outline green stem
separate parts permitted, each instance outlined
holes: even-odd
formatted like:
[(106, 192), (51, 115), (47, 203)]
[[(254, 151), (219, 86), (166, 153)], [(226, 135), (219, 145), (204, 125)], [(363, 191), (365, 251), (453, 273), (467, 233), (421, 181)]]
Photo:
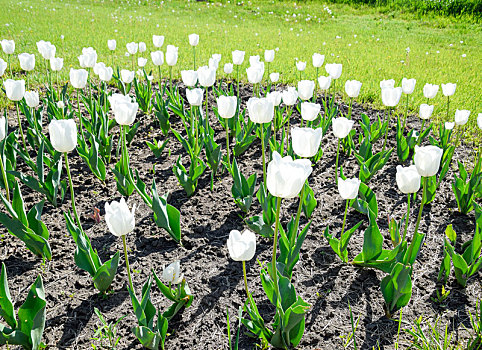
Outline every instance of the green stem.
[(80, 102), (79, 93), (79, 89), (77, 89), (77, 96), (78, 110), (78, 114), (80, 125), (80, 133), (85, 144), (85, 138), (83, 128), (83, 120), (80, 109)]
[(68, 175), (71, 198), (72, 207), (77, 224), (79, 227), (81, 231), (83, 231), (79, 217), (76, 209), (74, 193), (74, 189), (69, 165), (68, 156), (66, 152), (64, 154), (65, 158), (65, 162), (66, 170)]
[(344, 215), (342, 227), (340, 238), (340, 240), (343, 239), (341, 238), (344, 232), (346, 222), (346, 218), (349, 205), (349, 201), (351, 200), (347, 199), (346, 202), (345, 210)]
[(338, 186), (338, 168), (339, 154), (340, 140), (338, 137), (337, 152), (336, 156), (335, 171), (335, 177), (336, 183)]
[(239, 65), (237, 65), (237, 91), (238, 107), (238, 111), (240, 106), (239, 99), (239, 94), (240, 96), (239, 89)]
[(427, 177), (423, 177), (423, 190), (422, 199), (419, 211), (415, 228), (414, 234), (415, 236), (418, 232), (419, 225), (421, 220), (422, 210), (423, 212), (424, 203), (426, 199), (426, 188), (428, 183), (428, 179)]
[(424, 119), (422, 122), (421, 128), (419, 136), (417, 140), (417, 145), (420, 145), (421, 140), (421, 136), (424, 130), (424, 128), (426, 120)]
[(169, 66), (169, 87), (172, 94), (172, 66)]
[(126, 236), (124, 235), (122, 235), (122, 239), (124, 251), (126, 267), (128, 275), (129, 286), (132, 292), (134, 292), (132, 281), (129, 264), (128, 256), (127, 251), (126, 240)]
[(385, 150), (387, 141), (388, 133), (391, 117), (391, 108), (388, 108), (388, 119), (385, 134), (384, 143), (382, 149), (382, 154)]
[(408, 114), (409, 96), (407, 93), (406, 97), (407, 95), (406, 102), (406, 109), (404, 119), (403, 125), (403, 129), (405, 129), (406, 125), (407, 118)]
[(243, 260), (242, 262), (243, 270), (244, 281), (245, 289), (248, 299), (249, 297), (249, 293), (247, 281), (246, 264), (244, 263), (247, 263)]
[(402, 239), (402, 243), (405, 240), (408, 228), (409, 221), (410, 207), (410, 199), (412, 195), (410, 192), (408, 195), (407, 209), (406, 220), (405, 224), (404, 233)]
[(280, 210), (282, 198), (277, 198), (276, 219), (275, 224), (275, 228), (273, 244), (272, 265), (272, 278), (274, 283), (276, 295), (277, 305), (279, 302), (279, 286), (277, 280), (277, 271), (276, 264), (277, 246), (278, 236), (279, 222)]
[(447, 96), (447, 122), (449, 119), (449, 108), (450, 100), (450, 96)]
[(264, 124), (262, 123), (260, 124), (261, 130), (261, 138), (262, 152), (262, 156), (263, 174), (263, 180), (265, 187), (266, 185), (266, 166), (265, 149), (264, 130)]
[(227, 161), (228, 167), (229, 169), (231, 164), (230, 161), (230, 156), (229, 139), (229, 119), (225, 119), (226, 125), (226, 143), (227, 157)]
[(350, 101), (348, 115), (348, 119), (351, 119), (352, 108), (353, 98), (350, 98)]
[(24, 152), (25, 152), (28, 157), (29, 155), (27, 151), (26, 144), (26, 143), (25, 139), (21, 122), (20, 117), (19, 111), (18, 102), (15, 102), (16, 108), (17, 117), (19, 128), (19, 129), (21, 136), (23, 144)]
[(161, 73), (161, 68), (162, 67), (158, 66), (159, 78), (159, 91), (161, 91), (161, 82), (162, 84), (161, 76), (162, 78)]
[[(299, 204), (298, 208), (295, 223), (295, 227), (297, 231), (298, 229), (299, 223), (301, 215), (302, 206), (304, 197), (304, 195), (306, 184), (304, 184), (301, 190)], [(291, 236), (290, 241), (290, 247), (293, 247), (295, 242), (295, 237), (297, 236), (297, 232), (296, 232)]]
[(195, 46), (193, 46), (193, 50), (194, 62), (194, 71), (196, 71), (196, 53)]
[(6, 194), (7, 201), (10, 202), (10, 198), (9, 187), (7, 179), (7, 175), (5, 169), (3, 161), (3, 154), (4, 153), (0, 154), (0, 166), (2, 174), (3, 180), (5, 186)]

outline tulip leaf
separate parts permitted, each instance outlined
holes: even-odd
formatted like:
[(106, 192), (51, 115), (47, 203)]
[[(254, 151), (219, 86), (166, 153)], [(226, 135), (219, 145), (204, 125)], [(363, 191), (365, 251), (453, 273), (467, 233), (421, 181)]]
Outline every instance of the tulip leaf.
[(45, 325), (46, 309), (46, 302), (44, 289), (41, 275), (39, 275), (32, 286), (24, 303), (19, 307), (18, 314), (20, 329), (23, 333), (30, 336), (32, 349), (38, 349), (42, 336)]
[(7, 281), (7, 273), (5, 264), (2, 262), (0, 278), (0, 317), (2, 317), (11, 329), (15, 329), (17, 325), (14, 308), (10, 294)]
[(110, 286), (116, 274), (119, 262), (119, 251), (115, 253), (112, 259), (107, 261), (98, 268), (93, 278), (94, 286), (101, 292), (105, 292)]
[(384, 278), (381, 282), (381, 289), (386, 305), (386, 311), (389, 316), (403, 307), (407, 305), (410, 300), (412, 291), (411, 272), (411, 266), (406, 266), (398, 262), (393, 268), (389, 275)]
[(162, 339), (159, 333), (158, 332), (154, 332), (148, 328), (144, 326), (137, 326), (132, 328), (132, 331), (141, 344), (148, 349), (157, 350), (162, 341)]
[(264, 237), (268, 238), (273, 236), (274, 232), (273, 227), (272, 229), (272, 224), (268, 224), (264, 222), (264, 215), (259, 215), (261, 216), (253, 216), (246, 219), (245, 220), (246, 225), (252, 230), (257, 233)]
[(159, 197), (157, 190), (155, 181), (153, 181), (152, 188), (152, 209), (154, 213), (154, 219), (157, 225), (158, 226), (165, 229), (174, 240), (179, 243), (181, 240), (180, 213), (178, 209), (167, 203), (167, 199), (164, 197)]
[(380, 231), (376, 222), (375, 218), (370, 218), (370, 222), (369, 225), (365, 231), (364, 234), (363, 248), (361, 253), (355, 258), (355, 260), (364, 262), (368, 262), (375, 259), (382, 253), (383, 237)]
[(358, 197), (350, 201), (350, 206), (358, 211), (363, 214), (368, 214), (369, 218), (373, 217), (375, 220), (378, 216), (378, 207), (375, 193), (365, 184), (362, 182), (359, 187)]
[(305, 184), (304, 191), (304, 195), (302, 199), (303, 200), (302, 205), (302, 209), (304, 213), (307, 218), (311, 218), (311, 216), (313, 212), (317, 205), (317, 201), (315, 197), (314, 193), (311, 187), (307, 184)]

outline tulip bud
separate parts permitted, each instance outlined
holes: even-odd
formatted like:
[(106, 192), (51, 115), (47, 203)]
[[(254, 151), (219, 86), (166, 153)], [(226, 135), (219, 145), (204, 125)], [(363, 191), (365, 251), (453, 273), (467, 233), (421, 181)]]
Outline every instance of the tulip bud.
[(246, 69), (248, 80), (251, 84), (255, 84), (260, 83), (264, 74), (264, 63), (262, 62), (258, 62)]
[(113, 51), (116, 50), (116, 40), (114, 39), (110, 39), (112, 40), (108, 40), (107, 45), (109, 50)]
[(347, 80), (345, 84), (345, 91), (347, 95), (351, 98), (355, 98), (359, 96), (360, 91), (362, 84), (362, 83), (356, 80)]
[(342, 70), (342, 64), (338, 64), (332, 63), (334, 64), (326, 64), (325, 67), (326, 72), (328, 73), (332, 80), (333, 79), (337, 79), (341, 76)]
[(116, 93), (108, 97), (108, 99), (116, 121), (119, 125), (130, 125), (134, 123), (138, 108), (138, 103), (132, 102), (130, 97), (120, 94)]
[(3, 115), (1, 118), (0, 116), (0, 141), (4, 140), (6, 136), (6, 119)]
[(25, 94), (25, 81), (23, 80), (18, 80), (8, 79), (3, 82), (3, 83), (6, 93), (8, 99), (16, 102), (22, 100)]
[(264, 57), (265, 61), (269, 63), (274, 61), (275, 55), (275, 51), (273, 50), (265, 50)]
[(451, 130), (455, 127), (455, 123), (453, 122), (445, 122), (444, 126), (446, 130)]
[(315, 120), (320, 112), (321, 108), (321, 105), (313, 103), (307, 102), (302, 102), (301, 105), (301, 116), (304, 120), (311, 121)]
[(440, 148), (432, 145), (420, 147), (416, 145), (414, 159), (415, 165), (419, 174), (424, 177), (430, 177), (436, 175), (439, 169), (441, 160), (444, 151)]
[(303, 128), (295, 127), (291, 129), (291, 135), (293, 151), (300, 157), (305, 158), (309, 158), (314, 156), (318, 153), (320, 146), (323, 134), (321, 128), (314, 129), (306, 127)]
[(274, 151), (272, 154), (272, 160), (269, 162), (267, 172), (267, 187), (269, 192), (274, 196), (280, 198), (294, 198), (299, 194), (308, 177), (312, 171), (311, 161), (307, 159), (299, 159), (293, 160), (289, 155), (282, 158), (278, 152)]
[(3, 50), (5, 54), (13, 54), (15, 50), (15, 43), (13, 40), (9, 40), (3, 39), (0, 43), (1, 43), (2, 49)]
[(209, 87), (214, 85), (216, 77), (216, 70), (208, 67), (207, 66), (203, 66), (198, 68), (197, 72), (199, 83), (201, 86), (205, 87)]
[(452, 96), (455, 92), (456, 88), (456, 84), (454, 83), (448, 83), (446, 84), (441, 84), (442, 88), (442, 93), (443, 91), (444, 96)]
[(318, 84), (320, 89), (325, 91), (329, 89), (331, 84), (331, 76), (326, 76), (328, 77), (322, 76), (321, 75), (318, 79)]
[(315, 85), (314, 81), (308, 80), (302, 80), (298, 82), (298, 94), (300, 99), (303, 100), (307, 100), (312, 99), (315, 86)]
[(399, 103), (401, 96), (402, 92), (402, 88), (400, 87), (396, 87), (398, 88), (386, 88), (382, 89), (382, 101), (385, 106), (390, 107), (394, 107)]
[(250, 120), (255, 123), (267, 123), (271, 122), (274, 116), (274, 107), (273, 103), (266, 98), (261, 98), (251, 97), (247, 103), (247, 107)]
[(338, 178), (338, 190), (340, 195), (343, 199), (348, 200), (354, 199), (357, 197), (361, 181), (359, 179), (355, 178), (343, 180), (342, 178)]
[(296, 67), (298, 71), (304, 71), (306, 68), (306, 62), (302, 61), (297, 61), (296, 63)]
[(39, 100), (39, 96), (38, 92), (34, 91), (29, 91), (25, 92), (24, 96), (26, 103), (30, 108), (34, 108), (38, 106), (40, 102)]
[(245, 52), (243, 51), (236, 50), (232, 52), (232, 56), (233, 64), (236, 65), (240, 65), (242, 64), (244, 60)]
[(194, 88), (196, 89), (186, 89), (186, 96), (191, 106), (200, 106), (202, 105), (203, 97), (203, 90), (199, 88)]
[(86, 86), (87, 82), (88, 72), (84, 69), (80, 69), (76, 70), (71, 68), (70, 71), (70, 81), (73, 87), (77, 89), (82, 89)]
[(32, 71), (35, 67), (35, 55), (33, 54), (23, 53), (17, 56), (20, 62), (20, 66), (22, 70), (27, 71)]
[(224, 73), (227, 74), (231, 74), (233, 72), (233, 68), (234, 68), (232, 63), (226, 63), (224, 66)]
[(231, 258), (235, 261), (247, 261), (251, 260), (254, 256), (256, 248), (256, 235), (252, 232), (246, 229), (242, 234), (236, 230), (232, 230), (227, 241), (228, 250)]
[(145, 65), (147, 64), (147, 59), (142, 57), (138, 57), (138, 66), (142, 68), (146, 66)]
[(414, 93), (413, 92), (415, 87), (416, 81), (416, 80), (412, 78), (412, 79), (403, 78), (402, 81), (402, 89), (403, 93), (408, 94)]
[(109, 82), (112, 78), (113, 74), (113, 69), (110, 67), (102, 67), (104, 68), (100, 69), (99, 74), (98, 72), (99, 79), (105, 82)]
[(176, 47), (172, 45), (168, 45), (166, 49), (166, 53), (165, 58), (166, 56), (166, 62), (168, 66), (172, 66), (176, 65), (178, 58), (178, 47)]
[(399, 189), (402, 193), (407, 194), (416, 193), (420, 188), (421, 181), (421, 177), (417, 170), (416, 166), (412, 165), (404, 168), (400, 164), (396, 168), (397, 172), (396, 173), (396, 179), (397, 185)]
[(153, 45), (157, 48), (159, 48), (163, 46), (164, 40), (164, 36), (153, 35), (152, 41), (153, 39)]
[(173, 263), (170, 264), (170, 265), (163, 269), (162, 278), (166, 283), (174, 284), (178, 284), (182, 282), (183, 278), (183, 274), (181, 274), (180, 269), (180, 261), (178, 260)]
[(434, 107), (435, 106), (426, 104), (422, 104), (420, 105), (419, 116), (420, 118), (426, 120), (428, 120), (431, 116), (433, 112)]
[(470, 111), (468, 110), (459, 110), (457, 109), (455, 113), (455, 124), (460, 126), (464, 125), (468, 122), (469, 114), (470, 116)]
[(97, 61), (97, 54), (95, 50), (91, 47), (87, 47), (89, 48), (83, 48), (82, 51), (82, 55), (78, 57), (80, 66), (83, 68), (93, 68), (95, 65)]
[(325, 56), (318, 53), (314, 53), (312, 56), (312, 63), (315, 68), (320, 68), (323, 64)]
[(273, 91), (273, 92), (268, 93), (266, 97), (268, 100), (272, 102), (274, 106), (279, 106), (281, 102), (281, 98), (282, 96), (281, 92), (277, 91)]
[(131, 55), (135, 55), (137, 52), (139, 48), (139, 45), (135, 42), (129, 42), (131, 43), (127, 43), (126, 46), (127, 52)]
[(7, 64), (4, 60), (0, 58), (0, 78), (4, 74), (7, 68)]
[(380, 87), (382, 90), (386, 88), (390, 88), (393, 89), (395, 84), (395, 80), (394, 79), (390, 79), (388, 80), (384, 80), (380, 81)]
[(135, 226), (135, 205), (133, 206), (132, 211), (130, 211), (124, 198), (121, 198), (120, 202), (113, 201), (109, 204), (107, 201), (105, 204), (105, 218), (109, 231), (114, 235), (118, 237), (124, 236), (130, 233), (134, 230)]
[(198, 76), (196, 71), (192, 70), (185, 70), (181, 71), (181, 77), (184, 84), (189, 87), (194, 87), (196, 84)]
[(50, 140), (52, 145), (57, 151), (62, 153), (69, 152), (75, 149), (77, 145), (77, 130), (75, 122), (73, 119), (65, 119), (59, 120), (53, 119), (50, 123), (48, 127), (50, 136)]
[(144, 42), (139, 42), (139, 47), (138, 45), (139, 53), (143, 53), (144, 52), (147, 50), (146, 43)]
[(425, 84), (423, 88), (423, 94), (425, 98), (431, 99), (435, 97), (439, 89), (439, 85)]
[(194, 47), (198, 45), (199, 41), (199, 35), (197, 34), (191, 34), (188, 36), (189, 40), (189, 44)]
[(36, 43), (39, 52), (45, 60), (49, 60), (55, 57), (56, 49), (54, 45), (49, 42), (46, 42), (42, 40)]
[(336, 137), (342, 139), (340, 138), (345, 138), (349, 134), (353, 127), (354, 123), (355, 122), (344, 117), (340, 117), (338, 118), (334, 118), (332, 121), (333, 132)]
[(130, 84), (133, 80), (135, 76), (135, 72), (133, 71), (125, 70), (121, 70), (120, 75), (121, 75), (121, 79), (124, 84)]
[(279, 81), (280, 75), (279, 73), (274, 72), (269, 74), (271, 75), (269, 76), (272, 83), (275, 83)]
[(297, 103), (298, 95), (296, 88), (292, 87), (288, 87), (288, 89), (282, 92), (282, 97), (283, 103), (287, 106), (291, 106)]
[(52, 71), (60, 71), (63, 67), (63, 58), (55, 58), (55, 57), (50, 59), (50, 66)]
[(154, 65), (157, 66), (161, 66), (164, 62), (164, 55), (162, 51), (154, 51), (152, 52), (151, 53), (151, 59)]
[(222, 95), (217, 99), (217, 103), (218, 113), (220, 117), (227, 119), (234, 117), (234, 116), (236, 112), (237, 102), (237, 97), (235, 96), (228, 96)]

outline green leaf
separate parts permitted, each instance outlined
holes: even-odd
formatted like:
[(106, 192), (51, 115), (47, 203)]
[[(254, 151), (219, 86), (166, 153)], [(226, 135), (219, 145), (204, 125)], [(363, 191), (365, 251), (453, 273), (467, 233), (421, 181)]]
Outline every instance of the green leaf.
[(451, 224), (449, 225), (448, 225), (445, 231), (445, 234), (449, 239), (452, 243), (453, 244), (455, 244), (456, 238), (457, 237), (456, 233), (453, 228), (452, 224)]
[(159, 349), (159, 346), (162, 341), (162, 339), (159, 332), (154, 332), (150, 329), (144, 326), (143, 326), (132, 327), (132, 331), (141, 344), (148, 349), (155, 350)]
[(167, 203), (167, 199), (164, 197), (159, 197), (156, 186), (155, 180), (153, 180), (152, 189), (152, 209), (154, 213), (154, 219), (157, 225), (158, 226), (165, 229), (175, 241), (179, 243), (181, 240), (180, 213), (178, 209)]
[(115, 253), (112, 259), (107, 261), (102, 265), (98, 268), (93, 278), (94, 286), (101, 292), (105, 292), (110, 286), (116, 274), (119, 262), (119, 251)]
[(0, 315), (11, 328), (14, 329), (17, 327), (17, 322), (16, 320), (14, 308), (9, 291), (7, 280), (7, 273), (5, 264), (2, 262), (0, 278)]
[(34, 283), (31, 287), (28, 295), (25, 301), (18, 310), (18, 323), (23, 334), (30, 335), (32, 349), (37, 349), (41, 343), (41, 340), (45, 325), (46, 309), (46, 302), (44, 289), (41, 275), (39, 275)]
[(400, 263), (397, 263), (389, 275), (384, 278), (381, 283), (381, 288), (383, 296), (385, 300), (387, 311), (390, 316), (401, 308), (407, 305), (410, 300), (412, 291), (411, 274), (411, 266), (406, 266)]

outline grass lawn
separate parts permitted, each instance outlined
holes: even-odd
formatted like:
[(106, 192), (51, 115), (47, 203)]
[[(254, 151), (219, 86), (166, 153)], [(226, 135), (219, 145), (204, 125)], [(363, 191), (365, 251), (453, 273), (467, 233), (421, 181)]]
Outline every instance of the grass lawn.
[[(122, 1), (46, 0), (3, 0), (0, 15), (0, 38), (13, 38), (17, 45), (15, 53), (28, 52), (37, 54), (37, 68), (31, 80), (44, 81), (43, 60), (37, 52), (35, 43), (41, 39), (50, 41), (57, 46), (57, 56), (65, 58), (62, 79), (67, 79), (69, 67), (79, 68), (77, 58), (83, 47), (93, 46), (99, 54), (98, 61), (102, 61), (128, 68), (132, 67), (130, 58), (125, 57), (125, 43), (132, 41), (145, 41), (152, 50), (152, 34), (165, 35), (164, 49), (167, 44), (179, 45), (179, 60), (173, 74), (180, 76), (180, 70), (192, 68), (192, 54), (187, 37), (189, 33), (198, 33), (201, 37), (197, 51), (198, 63), (206, 64), (212, 53), (221, 53), (223, 57), (218, 74), (222, 74), (222, 66), (231, 60), (231, 50), (246, 50), (245, 69), (249, 55), (263, 55), (265, 49), (279, 48), (269, 70), (280, 72), (284, 83), (294, 83), (300, 78), (295, 66), (296, 59), (308, 62), (303, 78), (314, 79), (316, 73), (311, 63), (311, 55), (316, 51), (325, 55), (325, 63), (343, 63), (343, 73), (336, 85), (338, 91), (342, 92), (345, 80), (356, 79), (363, 83), (359, 100), (379, 107), (381, 103), (379, 80), (394, 78), (399, 84), (403, 77), (418, 79), (415, 91), (410, 97), (410, 109), (417, 111), (420, 103), (426, 103), (421, 90), (425, 83), (441, 84), (450, 82), (457, 83), (456, 93), (451, 99), (449, 119), (452, 120), (455, 108), (472, 110), (469, 128), (475, 135), (477, 114), (481, 111), (482, 30), (480, 25), (466, 21), (433, 16), (421, 18), (412, 14), (390, 13), (379, 13), (376, 9), (365, 7), (355, 9), (349, 6), (311, 2), (302, 3), (273, 1), (260, 1), (212, 3), (189, 1), (150, 1), (126, 2)], [(440, 91), (431, 102), (435, 104), (435, 116), (446, 118), (446, 99)], [(107, 39), (117, 39), (116, 57), (112, 57), (107, 48)], [(405, 102), (404, 98), (400, 104), (400, 112), (404, 112)], [(20, 69), (16, 57), (14, 69)], [(167, 73), (167, 66), (163, 66), (163, 74)], [(322, 67), (319, 74), (327, 75)]]

